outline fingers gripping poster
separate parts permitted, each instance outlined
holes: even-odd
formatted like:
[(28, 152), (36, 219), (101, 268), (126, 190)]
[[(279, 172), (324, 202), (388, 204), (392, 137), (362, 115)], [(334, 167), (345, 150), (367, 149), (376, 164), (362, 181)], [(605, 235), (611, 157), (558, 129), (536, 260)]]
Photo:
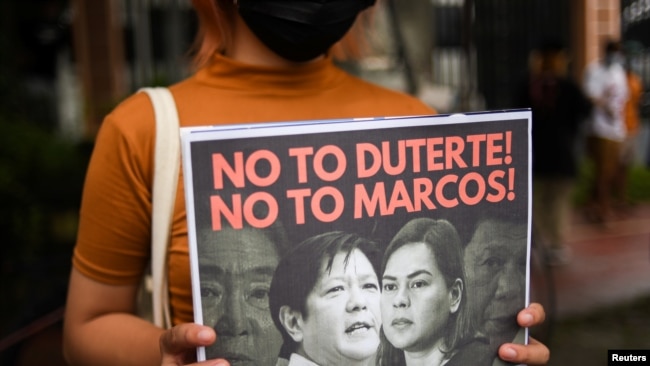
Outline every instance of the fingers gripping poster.
[(362, 120), (337, 120), (184, 128), (181, 132), (195, 322), (215, 328), (219, 339), (211, 346), (197, 349), (198, 359), (226, 358), (234, 365), (408, 365), (425, 356), (429, 365), (495, 365), (498, 346), (505, 342), (527, 342), (527, 331), (516, 324), (516, 314), (529, 302), (530, 204), (530, 112), (526, 110), (454, 115), (406, 117)]

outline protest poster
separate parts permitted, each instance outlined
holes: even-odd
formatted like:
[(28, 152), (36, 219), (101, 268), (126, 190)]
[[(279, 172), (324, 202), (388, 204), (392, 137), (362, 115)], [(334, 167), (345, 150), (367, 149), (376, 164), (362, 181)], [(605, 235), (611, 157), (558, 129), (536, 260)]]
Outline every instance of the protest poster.
[(450, 364), (493, 365), (498, 345), (505, 342), (527, 342), (528, 333), (516, 325), (516, 313), (529, 303), (529, 265), (531, 234), (530, 110), (517, 110), (467, 114), (195, 127), (181, 129), (182, 153), (195, 321), (215, 328), (219, 341), (197, 351), (198, 360), (226, 358), (234, 365), (275, 365), (279, 358), (294, 365), (306, 360), (320, 365), (370, 364), (391, 365), (406, 364), (414, 352), (439, 350), (433, 353)]

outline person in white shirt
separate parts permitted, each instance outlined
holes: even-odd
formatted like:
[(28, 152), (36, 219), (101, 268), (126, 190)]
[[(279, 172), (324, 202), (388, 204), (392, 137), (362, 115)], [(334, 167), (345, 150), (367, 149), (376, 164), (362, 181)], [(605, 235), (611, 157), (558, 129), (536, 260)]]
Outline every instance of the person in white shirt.
[(585, 71), (584, 88), (585, 92), (594, 104), (588, 130), (588, 144), (589, 154), (594, 164), (594, 176), (591, 195), (591, 204), (594, 208), (589, 210), (591, 220), (602, 223), (606, 222), (610, 214), (612, 190), (615, 182), (619, 159), (621, 145), (626, 136), (626, 126), (624, 120), (624, 107), (628, 97), (628, 90), (627, 81), (623, 65), (624, 59), (620, 43), (616, 41), (607, 41), (603, 59), (589, 65)]

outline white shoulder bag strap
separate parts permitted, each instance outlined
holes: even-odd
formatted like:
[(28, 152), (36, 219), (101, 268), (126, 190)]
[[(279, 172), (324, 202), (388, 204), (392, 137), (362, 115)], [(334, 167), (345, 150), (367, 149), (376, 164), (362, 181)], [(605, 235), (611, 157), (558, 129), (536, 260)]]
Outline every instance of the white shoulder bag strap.
[(153, 105), (156, 123), (156, 134), (154, 164), (154, 178), (152, 190), (152, 234), (151, 261), (152, 283), (153, 320), (156, 325), (165, 328), (171, 328), (171, 317), (169, 303), (168, 285), (166, 267), (167, 251), (170, 241), (173, 212), (179, 175), (180, 155), (179, 121), (175, 102), (171, 93), (166, 87), (140, 89), (149, 95)]

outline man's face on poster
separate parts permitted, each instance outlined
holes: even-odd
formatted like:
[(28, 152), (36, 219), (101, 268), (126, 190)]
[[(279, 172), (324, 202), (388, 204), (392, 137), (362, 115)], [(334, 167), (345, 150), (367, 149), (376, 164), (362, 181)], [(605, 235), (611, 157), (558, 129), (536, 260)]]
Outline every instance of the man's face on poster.
[(327, 270), (324, 262), (321, 268), (319, 278), (306, 300), (306, 313), (301, 318), (302, 341), (300, 346), (305, 354), (316, 363), (323, 365), (345, 364), (344, 360), (363, 361), (375, 356), (379, 342), (379, 333), (381, 325), (379, 281), (373, 267), (365, 255), (356, 248), (345, 263), (346, 253), (340, 252), (334, 257), (331, 270)]
[(525, 295), (525, 284), (527, 249), (527, 228), (525, 224), (516, 224), (492, 219), (488, 219), (480, 223), (465, 251), (464, 258), (467, 279), (468, 303), (471, 313), (481, 330), (493, 337), (507, 341), (514, 337), (518, 329), (516, 321), (516, 315), (520, 309), (524, 307)]
[(216, 330), (218, 337), (216, 343), (206, 349), (207, 359), (226, 358), (234, 365), (275, 365), (282, 340), (271, 319), (269, 310), (268, 295), (272, 277), (279, 260), (275, 244), (258, 229), (246, 228), (239, 230), (225, 228), (220, 231), (211, 233), (204, 237), (205, 243), (199, 256), (201, 284), (201, 298), (203, 306), (203, 318), (204, 324), (211, 326)]

